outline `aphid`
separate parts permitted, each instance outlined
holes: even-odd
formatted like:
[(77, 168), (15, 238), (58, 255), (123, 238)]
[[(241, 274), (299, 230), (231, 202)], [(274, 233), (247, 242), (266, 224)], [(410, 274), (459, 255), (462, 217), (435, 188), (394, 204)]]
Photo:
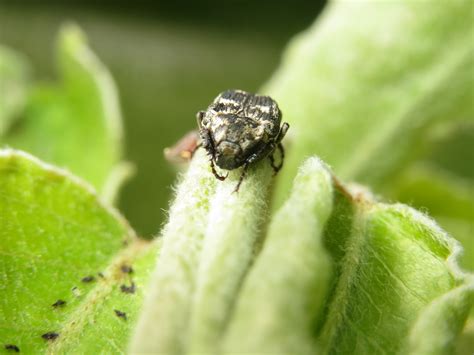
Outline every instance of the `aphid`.
[(134, 282), (132, 282), (130, 286), (128, 286), (123, 284), (120, 286), (121, 292), (126, 293), (132, 294), (135, 293), (136, 287)]
[(101, 278), (105, 278), (104, 274), (102, 272), (98, 272), (98, 276)]
[(84, 277), (81, 279), (81, 282), (85, 283), (89, 283), (95, 280), (95, 277), (91, 275)]
[(123, 273), (129, 273), (127, 274), (133, 273), (133, 268), (131, 266), (124, 264), (120, 266), (122, 267), (120, 268)]
[[(268, 157), (275, 174), (279, 171), (283, 165), (284, 153), (281, 141), (289, 129), (288, 123), (283, 123), (280, 127), (281, 119), (281, 112), (276, 102), (269, 97), (253, 94), (239, 90), (227, 90), (217, 96), (215, 100), (209, 106), (206, 111), (200, 111), (197, 115), (197, 120), (203, 147), (205, 148), (210, 156), (211, 169), (216, 178), (224, 181), (228, 175), (220, 176), (215, 169), (215, 165), (226, 170), (232, 170), (243, 166), (239, 181), (234, 191), (238, 191), (250, 164)], [(281, 152), (282, 160), (279, 165), (275, 165), (273, 155), (276, 148)]]
[(127, 316), (126, 313), (119, 310), (114, 310), (115, 313), (117, 317), (121, 318), (125, 320), (127, 320)]
[(6, 350), (15, 352), (19, 353), (20, 351), (19, 347), (13, 344), (5, 344), (4, 347)]
[(46, 340), (54, 341), (58, 336), (59, 338), (59, 334), (55, 332), (48, 332), (46, 333), (41, 335), (42, 338)]
[(66, 301), (59, 299), (54, 303), (52, 305), (53, 308), (57, 308), (65, 305), (66, 303)]

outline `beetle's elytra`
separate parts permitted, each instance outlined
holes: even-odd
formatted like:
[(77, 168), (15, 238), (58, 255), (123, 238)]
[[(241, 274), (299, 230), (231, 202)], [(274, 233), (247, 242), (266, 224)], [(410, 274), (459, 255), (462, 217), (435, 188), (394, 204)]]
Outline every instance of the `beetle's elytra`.
[[(235, 191), (239, 189), (249, 165), (264, 158), (268, 157), (275, 173), (279, 171), (283, 164), (284, 151), (281, 142), (289, 127), (288, 123), (283, 123), (280, 127), (281, 119), (281, 112), (276, 102), (271, 97), (258, 95), (239, 90), (227, 90), (218, 95), (205, 111), (198, 111), (197, 119), (202, 146), (206, 149), (210, 157), (212, 171), (218, 180), (225, 180), (227, 176), (220, 176), (215, 169), (215, 165), (226, 170), (232, 170), (243, 166), (242, 173)], [(277, 147), (281, 152), (282, 160), (279, 165), (275, 165), (273, 155)]]

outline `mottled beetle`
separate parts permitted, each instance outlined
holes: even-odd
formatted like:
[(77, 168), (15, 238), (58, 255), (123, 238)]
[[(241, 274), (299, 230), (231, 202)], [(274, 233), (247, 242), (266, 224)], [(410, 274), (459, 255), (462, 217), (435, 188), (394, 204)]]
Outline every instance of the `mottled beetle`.
[[(232, 170), (243, 166), (242, 173), (234, 191), (238, 191), (247, 171), (249, 165), (268, 156), (275, 173), (279, 171), (283, 165), (284, 151), (281, 142), (289, 127), (288, 123), (283, 123), (280, 127), (281, 119), (281, 112), (276, 102), (269, 97), (253, 94), (239, 90), (227, 90), (217, 96), (205, 111), (198, 111), (197, 118), (202, 147), (206, 149), (210, 157), (212, 172), (218, 180), (225, 180), (229, 174), (222, 176), (217, 173), (215, 165), (226, 170)], [(280, 151), (282, 160), (279, 165), (275, 165), (273, 154), (277, 146)]]

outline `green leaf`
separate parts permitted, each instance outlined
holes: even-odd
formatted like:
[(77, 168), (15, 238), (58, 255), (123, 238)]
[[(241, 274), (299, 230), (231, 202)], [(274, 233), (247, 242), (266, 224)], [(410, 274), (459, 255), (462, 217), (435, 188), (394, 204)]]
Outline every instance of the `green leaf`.
[(430, 304), (422, 313), (415, 324), (411, 332), (409, 342), (410, 354), (449, 354), (454, 353), (456, 344), (453, 340), (462, 330), (467, 314), (474, 303), (474, 279), (471, 278), (470, 283), (461, 286), (440, 297)]
[(465, 250), (461, 264), (469, 270), (474, 270), (474, 237), (472, 233), (474, 226), (474, 185), (468, 181), (432, 165), (418, 164), (400, 174), (387, 191), (391, 198), (408, 203), (433, 215), (443, 228), (450, 232), (452, 236), (461, 242)]
[(441, 121), (474, 117), (471, 91), (474, 84), (473, 66), (472, 5), (469, 0), (455, 0), (438, 7), (428, 2), (404, 0), (393, 2), (332, 2), (313, 26), (293, 40), (286, 52), (282, 65), (263, 90), (277, 100), (285, 117), (291, 126), (286, 144), (290, 149), (279, 182), (276, 199), (277, 206), (283, 202), (298, 167), (305, 157), (316, 154), (333, 167), (335, 173), (343, 179), (361, 181), (375, 186), (383, 182), (407, 162), (416, 158), (430, 128)]
[[(253, 353), (258, 352), (297, 354), (314, 353), (314, 340), (312, 328), (322, 311), (332, 273), (332, 267), (330, 258), (322, 243), (323, 230), (333, 206), (333, 189), (331, 175), (318, 159), (311, 158), (301, 167), (295, 181), (291, 195), (273, 219), (268, 232), (263, 249), (249, 273), (240, 292), (233, 316), (230, 322), (224, 342), (225, 352)], [(209, 325), (205, 323), (200, 326), (205, 328)]]
[(232, 192), (238, 174), (232, 174), (229, 181), (216, 183), (202, 152), (198, 153), (178, 189), (176, 199), (170, 211), (170, 219), (163, 232), (164, 245), (144, 308), (131, 347), (131, 352), (168, 353), (234, 353), (238, 352), (311, 354), (318, 353), (352, 353), (356, 354), (421, 352), (448, 353), (454, 346), (472, 305), (473, 278), (459, 270), (458, 261), (461, 246), (426, 216), (404, 205), (378, 203), (364, 188), (352, 187), (350, 192), (334, 178), (317, 159), (311, 159), (302, 166), (289, 199), (271, 220), (261, 252), (258, 247), (259, 237), (255, 229), (268, 212), (262, 199), (269, 182), (265, 163), (255, 167), (236, 197)]
[(232, 172), (230, 178), (223, 183), (218, 184), (216, 191), (210, 202), (210, 208), (200, 262), (192, 304), (193, 310), (190, 321), (188, 352), (195, 353), (215, 353), (220, 339), (229, 320), (238, 295), (238, 291), (243, 280), (253, 261), (255, 251), (262, 240), (261, 228), (266, 219), (267, 201), (272, 172), (268, 161), (264, 160), (251, 168), (238, 192), (234, 192), (236, 183), (240, 176), (240, 171)]
[[(450, 353), (473, 303), (474, 279), (458, 269), (459, 245), (424, 215), (404, 205), (389, 205), (376, 202), (364, 192), (354, 190), (351, 196), (340, 184), (336, 184), (333, 209), (330, 181), (321, 168), (312, 170), (310, 160), (301, 169), (296, 179), (291, 196), (276, 214), (270, 226), (265, 244), (247, 278), (239, 295), (235, 312), (228, 325), (224, 343), (225, 352), (314, 354), (341, 353), (363, 354), (408, 353)], [(331, 216), (327, 224), (325, 222), (330, 211)]]
[(26, 101), (28, 84), (29, 73), (30, 69), (27, 61), (24, 57), (8, 48), (0, 45), (0, 133), (0, 138), (5, 134), (24, 107)]
[(147, 299), (131, 345), (131, 353), (181, 353), (186, 349), (199, 352), (214, 351), (223, 329), (229, 318), (241, 282), (253, 259), (253, 252), (260, 240), (259, 228), (264, 220), (267, 201), (268, 188), (271, 177), (271, 168), (263, 162), (250, 170), (238, 193), (233, 193), (241, 172), (232, 172), (226, 181), (218, 183), (216, 189), (216, 179), (210, 171), (208, 159), (200, 149), (196, 154), (187, 173), (179, 186), (175, 200), (170, 211), (170, 218), (162, 233), (164, 241), (163, 249), (157, 264)]
[(445, 229), (462, 244), (464, 251), (460, 258), (460, 263), (465, 269), (470, 271), (474, 271), (474, 237), (473, 233), (474, 227), (474, 221), (468, 221), (461, 219), (454, 218), (450, 218), (440, 215), (435, 215), (434, 217), (443, 228)]
[(179, 184), (174, 202), (171, 207), (169, 220), (162, 232), (163, 242), (163, 249), (156, 265), (156, 269), (151, 280), (140, 319), (135, 330), (130, 348), (132, 353), (181, 353), (185, 344), (185, 337), (190, 317), (192, 298), (195, 287), (196, 277), (209, 210), (209, 201), (215, 190), (216, 179), (209, 170), (207, 158), (201, 149), (197, 151), (186, 174)]
[[(90, 187), (70, 174), (41, 162), (28, 154), (12, 150), (2, 150), (0, 155), (0, 289), (2, 296), (0, 302), (0, 338), (4, 344), (16, 344), (23, 353), (39, 353), (47, 350), (55, 353), (74, 352), (95, 353), (99, 350), (108, 349), (115, 352), (124, 351), (130, 331), (138, 312), (143, 294), (143, 286), (146, 282), (158, 247), (157, 243), (149, 244), (137, 239), (131, 229), (115, 210), (107, 207), (100, 201)], [(128, 294), (120, 291), (120, 285), (136, 284), (136, 293)], [(46, 341), (40, 336), (48, 332), (55, 332), (60, 335), (55, 341)], [(118, 318), (114, 313), (114, 308), (126, 312), (128, 321)], [(133, 274), (124, 273), (121, 269), (123, 265), (133, 266)], [(56, 308), (52, 306), (58, 300), (63, 300), (67, 304)], [(87, 283), (80, 280), (92, 275), (95, 279)], [(124, 241), (129, 245), (124, 248)]]
[[(473, 285), (466, 275), (460, 272), (457, 265), (460, 246), (432, 221), (422, 214), (404, 205), (389, 205), (367, 201), (357, 196), (351, 235), (335, 235), (328, 231), (326, 239), (339, 249), (335, 259), (337, 270), (332, 292), (327, 304), (327, 312), (318, 339), (323, 353), (331, 352), (363, 354), (368, 353), (406, 353), (413, 341), (418, 342), (418, 337), (423, 336), (426, 342), (435, 340), (429, 327), (419, 326), (419, 324), (445, 324), (443, 337), (448, 345), (453, 346), (455, 338), (466, 319), (471, 302), (468, 294)], [(451, 312), (444, 311), (444, 298), (459, 286), (460, 297), (452, 299)], [(443, 349), (433, 345), (432, 350), (443, 354)]]
[[(23, 118), (17, 128), (2, 142), (16, 148), (25, 150), (46, 161), (65, 167), (90, 182), (100, 191), (107, 190), (106, 184), (121, 157), (122, 125), (116, 87), (108, 71), (87, 45), (85, 36), (76, 26), (70, 25), (61, 28), (58, 44), (58, 56), (62, 81), (57, 84), (44, 84), (36, 86), (29, 97)], [(108, 189), (107, 194), (110, 200), (114, 198), (116, 192)], [(121, 181), (127, 174), (126, 170), (120, 177)], [(118, 180), (116, 175), (113, 179)]]

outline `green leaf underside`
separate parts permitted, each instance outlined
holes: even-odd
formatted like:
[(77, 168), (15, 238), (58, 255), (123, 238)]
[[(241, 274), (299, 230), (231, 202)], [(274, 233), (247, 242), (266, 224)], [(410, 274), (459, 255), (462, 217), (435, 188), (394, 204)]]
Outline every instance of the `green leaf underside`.
[(336, 276), (327, 309), (326, 317), (318, 339), (324, 352), (344, 353), (349, 352), (360, 354), (367, 353), (389, 353), (402, 351), (407, 345), (406, 340), (411, 327), (420, 313), (431, 301), (449, 291), (457, 285), (455, 278), (462, 275), (454, 275), (446, 260), (455, 250), (455, 241), (450, 239), (429, 220), (424, 216), (402, 205), (367, 204), (363, 202), (356, 205), (351, 234), (346, 241), (340, 240), (328, 230), (326, 237), (343, 249), (344, 253), (340, 259), (335, 258), (336, 268)]
[[(442, 326), (442, 331), (437, 330), (438, 345), (430, 348), (431, 353), (451, 353), (455, 337), (461, 330), (472, 302), (473, 281), (458, 270), (456, 264), (460, 246), (427, 217), (406, 206), (381, 204), (361, 196), (351, 197), (337, 189), (331, 217), (324, 231), (323, 241), (327, 249), (307, 246), (303, 234), (311, 224), (305, 222), (295, 228), (300, 217), (307, 222), (304, 212), (294, 215), (294, 226), (290, 216), (300, 210), (311, 209), (311, 205), (297, 200), (299, 191), (304, 191), (307, 199), (312, 187), (318, 193), (317, 200), (323, 206), (325, 185), (304, 185), (304, 165), (288, 201), (275, 216), (264, 246), (245, 282), (237, 301), (238, 305), (228, 327), (229, 331), (224, 339), (224, 348), (227, 353), (244, 352), (277, 352), (301, 354), (328, 353), (378, 354), (415, 352), (420, 348), (425, 349), (436, 327)], [(309, 234), (317, 245), (318, 229), (313, 227)], [(324, 212), (316, 213), (311, 218), (324, 221)], [(331, 280), (328, 293), (325, 280)], [(458, 293), (457, 297), (450, 297), (451, 292)], [(291, 253), (295, 248), (300, 248), (298, 253)]]
[[(428, 340), (436, 329), (437, 339), (429, 349), (433, 353), (450, 353), (472, 305), (473, 278), (457, 269), (459, 245), (426, 216), (404, 205), (390, 205), (377, 202), (363, 192), (349, 192), (338, 182), (333, 189), (331, 174), (317, 159), (311, 159), (301, 168), (290, 197), (271, 222), (261, 251), (256, 256), (247, 269), (243, 243), (249, 251), (255, 247), (255, 241), (244, 238), (240, 243), (230, 237), (236, 247), (225, 252), (226, 258), (218, 257), (225, 249), (227, 234), (240, 236), (249, 227), (244, 223), (235, 223), (226, 227), (218, 242), (207, 234), (206, 229), (220, 229), (220, 225), (210, 226), (214, 202), (218, 200), (225, 216), (228, 202), (236, 209), (231, 216), (243, 213), (265, 215), (258, 204), (234, 204), (230, 186), (215, 184), (208, 169), (202, 170), (203, 157), (198, 155), (180, 186), (170, 214), (170, 221), (164, 231), (164, 246), (152, 283), (153, 296), (146, 303), (131, 348), (131, 352), (150, 352), (176, 354), (201, 352), (205, 353), (278, 352), (300, 354), (329, 353), (379, 354), (392, 353), (417, 353), (417, 349), (427, 349)], [(260, 186), (265, 180), (256, 179), (247, 182), (248, 191)], [(234, 268), (246, 273), (244, 278), (233, 274)], [(244, 266), (235, 266), (234, 259), (242, 260)], [(198, 191), (192, 189), (197, 182), (200, 187)], [(197, 213), (190, 220), (189, 211)], [(227, 190), (227, 200), (221, 194)]]
[(29, 66), (25, 58), (8, 48), (0, 46), (0, 139), (16, 119), (23, 108), (26, 100), (29, 71)]
[[(207, 218), (207, 226), (203, 243), (192, 306), (190, 326), (189, 352), (194, 353), (215, 353), (219, 341), (230, 318), (235, 301), (234, 295), (238, 293), (241, 283), (253, 260), (255, 250), (262, 241), (261, 229), (267, 217), (262, 211), (267, 211), (268, 192), (272, 171), (266, 159), (256, 165), (248, 174), (238, 193), (234, 192), (236, 181), (240, 175), (240, 171), (233, 172), (230, 182), (218, 184), (215, 194), (209, 202), (210, 208)], [(259, 213), (249, 213), (249, 211), (259, 211)]]
[[(20, 151), (5, 150), (0, 152), (0, 272), (0, 338), (3, 344), (16, 344), (23, 353), (36, 353), (46, 351), (49, 345), (51, 350), (104, 349), (125, 349), (128, 336), (142, 298), (142, 288), (156, 253), (156, 247), (147, 246), (136, 238), (133, 232), (117, 213), (101, 204), (91, 188), (65, 172), (47, 165)], [(120, 283), (129, 284), (129, 275), (119, 271), (122, 264), (134, 265), (135, 258), (141, 258), (136, 264), (136, 271), (132, 277), (137, 285), (137, 293), (132, 295), (120, 292)], [(129, 313), (129, 319), (126, 323), (114, 315), (115, 307)], [(40, 336), (48, 332), (56, 332), (61, 335), (53, 342), (47, 342)], [(67, 302), (64, 306), (55, 308), (51, 305), (59, 299)], [(89, 283), (80, 282), (82, 278), (91, 275), (96, 279)], [(128, 247), (122, 250), (124, 241), (128, 243)], [(98, 276), (99, 271), (104, 274), (104, 278)]]
[(34, 87), (28, 99), (22, 119), (1, 143), (19, 149), (25, 150), (46, 161), (62, 167), (66, 167), (92, 184), (100, 191), (103, 189), (109, 175), (121, 156), (121, 140), (122, 136), (121, 117), (115, 85), (108, 71), (88, 47), (85, 37), (79, 29), (70, 25), (64, 27), (60, 33), (58, 45), (58, 56), (62, 81), (57, 84), (42, 84)]
[[(256, 260), (245, 281), (237, 301), (236, 308), (224, 340), (224, 352), (248, 353), (255, 352), (309, 354), (314, 353), (314, 338), (311, 330), (321, 312), (332, 272), (330, 259), (322, 244), (322, 231), (332, 209), (333, 191), (331, 175), (318, 159), (313, 158), (308, 160), (302, 167), (295, 181), (292, 194), (271, 222), (263, 249)], [(251, 333), (245, 337), (241, 336), (251, 329)]]
[[(209, 168), (208, 160), (200, 149), (196, 154), (187, 173), (179, 186), (175, 200), (170, 211), (170, 219), (162, 233), (164, 241), (163, 249), (157, 265), (149, 296), (146, 303), (131, 346), (131, 352), (180, 353), (190, 347), (199, 352), (214, 351), (229, 318), (241, 282), (253, 258), (253, 253), (260, 239), (259, 227), (265, 218), (263, 212), (267, 203), (267, 189), (271, 176), (271, 168), (264, 162), (249, 170), (248, 174), (238, 193), (233, 193), (241, 172), (232, 172), (226, 181), (217, 183)], [(259, 213), (248, 213), (255, 210)]]
[(304, 157), (316, 154), (333, 167), (335, 173), (343, 179), (367, 182), (377, 186), (416, 156), (428, 129), (439, 121), (474, 117), (471, 93), (474, 77), (465, 73), (471, 73), (474, 43), (471, 39), (472, 29), (471, 2), (467, 0), (455, 0), (441, 7), (434, 7), (428, 2), (401, 1), (391, 2), (332, 2), (318, 21), (308, 30), (293, 40), (286, 53), (281, 67), (262, 91), (269, 94), (277, 100), (291, 128), (285, 144), (290, 147), (277, 191), (276, 202), (279, 206), (288, 192), (293, 178)]
[(185, 344), (185, 336), (190, 316), (192, 297), (195, 286), (197, 269), (207, 222), (207, 216), (209, 212), (209, 201), (215, 190), (216, 179), (208, 169), (208, 160), (202, 150), (198, 150), (195, 155), (186, 174), (178, 186), (175, 199), (170, 210), (169, 221), (162, 231), (163, 247), (152, 278), (137, 327), (136, 327), (130, 348), (132, 353), (181, 353)]

